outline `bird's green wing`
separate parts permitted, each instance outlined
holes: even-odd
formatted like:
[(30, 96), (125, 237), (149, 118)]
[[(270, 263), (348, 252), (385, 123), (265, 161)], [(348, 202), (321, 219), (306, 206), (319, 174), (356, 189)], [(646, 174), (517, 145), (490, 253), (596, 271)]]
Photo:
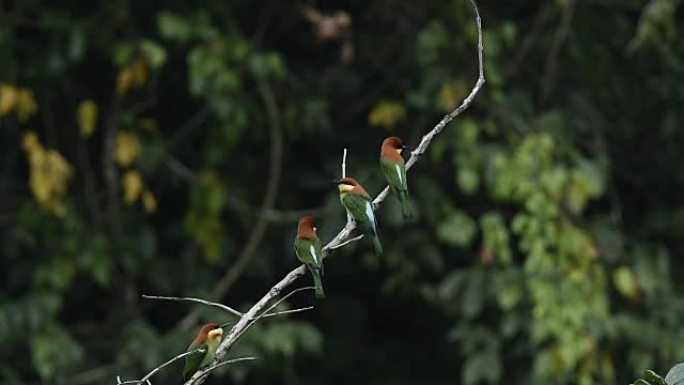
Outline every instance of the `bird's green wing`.
[(399, 162), (393, 162), (381, 156), (380, 161), (381, 169), (387, 180), (390, 186), (397, 190), (402, 191), (407, 191), (407, 182), (405, 166), (403, 159)]
[(296, 254), (299, 260), (309, 266), (312, 266), (319, 269), (322, 267), (322, 252), (320, 242), (317, 237), (315, 240), (301, 238), (296, 238), (294, 244)]
[(186, 381), (199, 369), (201, 364), (207, 353), (207, 347), (205, 343), (199, 344), (193, 344), (188, 347), (187, 352), (192, 351), (198, 349), (204, 349), (204, 352), (197, 352), (193, 354), (186, 356), (185, 361), (185, 367), (183, 373), (184, 382)]
[(350, 214), (365, 231), (369, 231), (377, 235), (377, 222), (376, 222), (370, 199), (357, 195), (351, 194), (347, 194), (342, 198), (342, 203)]
[(402, 158), (399, 162), (393, 162), (384, 157), (380, 157), (380, 163), (381, 169), (392, 191), (398, 198), (401, 204), (403, 217), (407, 219), (412, 216), (410, 204), (408, 198), (408, 191), (405, 164)]
[(315, 288), (315, 293), (317, 297), (322, 298), (325, 296), (322, 283), (321, 276), (323, 268), (322, 259), (322, 249), (319, 237), (314, 239), (296, 238), (294, 244), (296, 255), (301, 262), (307, 265), (313, 276)]

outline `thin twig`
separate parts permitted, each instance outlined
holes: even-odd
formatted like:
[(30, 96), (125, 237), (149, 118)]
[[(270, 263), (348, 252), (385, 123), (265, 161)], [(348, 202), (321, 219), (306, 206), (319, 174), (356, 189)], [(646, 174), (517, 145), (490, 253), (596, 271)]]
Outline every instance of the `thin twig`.
[(164, 162), (167, 167), (178, 176), (182, 179), (188, 182), (195, 182), (197, 179), (197, 173), (190, 169), (174, 156), (168, 155)]
[(540, 89), (541, 98), (544, 103), (547, 100), (554, 87), (558, 66), (560, 53), (564, 44), (567, 40), (574, 15), (575, 5), (575, 0), (570, 0), (564, 3), (560, 24), (554, 36), (553, 42), (545, 63), (545, 69)]
[(211, 107), (205, 103), (199, 111), (182, 125), (179, 128), (167, 142), (162, 152), (151, 159), (147, 168), (146, 173), (153, 173), (159, 166), (163, 164), (166, 157), (174, 150), (176, 146), (185, 142), (190, 134), (198, 132), (200, 127), (211, 117)]
[[(341, 168), (342, 169), (341, 178), (345, 178), (346, 176), (346, 166), (347, 152), (347, 148), (345, 147), (343, 151), (343, 156)], [(346, 209), (347, 222), (353, 221), (353, 219), (350, 213)]]
[(250, 327), (257, 323), (260, 320), (267, 314), (288, 298), (293, 295), (299, 292), (307, 290), (313, 290), (316, 288), (313, 286), (308, 286), (306, 287), (299, 288), (291, 291), (287, 294), (281, 298), (268, 308), (260, 314), (253, 319), (236, 337), (237, 339), (242, 335), (248, 331)]
[[(267, 84), (260, 84), (258, 89), (266, 108), (268, 123), (270, 130), (270, 158), (268, 182), (257, 221), (253, 228), (245, 245), (236, 260), (231, 267), (217, 283), (211, 295), (211, 299), (218, 301), (221, 297), (225, 296), (245, 270), (256, 253), (269, 225), (266, 213), (274, 208), (278, 194), (282, 173), (283, 139), (280, 122), (280, 114), (273, 90)], [(191, 312), (179, 322), (181, 329), (187, 329), (196, 323), (199, 316), (198, 312)]]
[(515, 55), (507, 67), (507, 77), (510, 78), (516, 75), (518, 71), (522, 66), (528, 54), (532, 52), (535, 45), (542, 33), (545, 25), (550, 19), (553, 14), (555, 3), (551, 2), (544, 2), (536, 16), (530, 33), (523, 39)]
[(229, 360), (224, 361), (209, 367), (205, 369), (203, 369), (203, 376), (206, 377), (209, 373), (218, 368), (225, 365), (243, 361), (251, 361), (256, 360), (259, 358), (257, 357), (239, 357), (241, 358), (237, 358)]
[(349, 239), (348, 239), (345, 241), (336, 245), (330, 247), (327, 249), (331, 251), (340, 248), (350, 243), (356, 242), (357, 241), (363, 238), (365, 234), (361, 234), (357, 236)]
[(147, 299), (157, 300), (180, 301), (194, 302), (203, 304), (208, 306), (217, 307), (222, 309), (238, 317), (242, 317), (242, 313), (226, 305), (197, 298), (191, 297), (170, 297), (166, 296), (146, 295), (142, 295), (142, 298)]
[(167, 361), (161, 365), (155, 368), (151, 371), (147, 373), (144, 377), (139, 380), (123, 381), (122, 383), (119, 376), (117, 376), (117, 384), (121, 385), (130, 384), (139, 384), (144, 382), (148, 382), (151, 377), (158, 372), (163, 368), (180, 359), (186, 356), (197, 353), (202, 353), (206, 350), (199, 348), (194, 350), (180, 354)]
[(298, 221), (302, 216), (307, 215), (317, 216), (322, 214), (326, 211), (324, 206), (298, 210), (270, 209), (263, 210), (257, 207), (253, 207), (243, 200), (234, 196), (227, 197), (227, 204), (239, 214), (249, 218), (255, 216), (260, 211), (262, 212), (266, 220), (272, 223), (289, 223)]
[(344, 178), (346, 177), (346, 166), (347, 152), (347, 148), (344, 148), (343, 155), (342, 164), (341, 169), (342, 167), (342, 174), (341, 172), (342, 178)]
[[(243, 333), (247, 329), (252, 325), (251, 320), (258, 317), (258, 315), (272, 299), (278, 296), (285, 288), (291, 284), (298, 278), (306, 273), (306, 268), (303, 264), (293, 270), (277, 283), (247, 312), (229, 332), (218, 348), (215, 357), (215, 362), (217, 362), (227, 354), (231, 348)], [(204, 380), (204, 370), (200, 370), (187, 381), (185, 385), (190, 385), (194, 383), (201, 384)]]
[(265, 314), (262, 318), (274, 317), (275, 316), (286, 315), (307, 311), (314, 309), (314, 306), (308, 306), (308, 307), (293, 309), (289, 310), (281, 311)]

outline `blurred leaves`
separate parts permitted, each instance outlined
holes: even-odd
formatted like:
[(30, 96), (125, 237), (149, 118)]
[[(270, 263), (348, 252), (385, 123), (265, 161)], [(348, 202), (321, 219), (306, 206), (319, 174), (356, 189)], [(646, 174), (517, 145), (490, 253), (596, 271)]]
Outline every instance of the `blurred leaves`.
[(66, 208), (62, 201), (63, 196), (67, 193), (67, 184), (73, 174), (72, 166), (64, 159), (60, 153), (54, 150), (49, 150), (43, 147), (37, 136), (34, 132), (29, 132), (24, 135), (22, 146), (27, 155), (30, 170), (29, 185), (35, 199), (45, 210), (56, 216), (61, 217), (65, 215)]
[(97, 104), (92, 100), (88, 99), (79, 103), (76, 113), (76, 118), (78, 123), (81, 136), (85, 137), (89, 137), (95, 132), (98, 116), (98, 109)]
[(122, 167), (130, 167), (141, 154), (142, 148), (140, 141), (137, 135), (131, 132), (123, 131), (118, 131), (116, 137), (116, 143), (115, 158), (117, 163)]
[(218, 262), (223, 257), (223, 242), (225, 229), (221, 218), (222, 212), (226, 203), (226, 191), (223, 183), (218, 175), (214, 172), (209, 170), (204, 170), (201, 174), (191, 194), (191, 198), (190, 209), (186, 215), (185, 220), (185, 225), (186, 229), (193, 239), (202, 247), (205, 256), (208, 261), (214, 263)]
[[(0, 112), (2, 159), (0, 218), (3, 257), (0, 261), (0, 375), (6, 383), (75, 383), (99, 373), (92, 383), (105, 382), (117, 375), (132, 379), (185, 349), (196, 330), (177, 327), (189, 307), (139, 301), (140, 292), (209, 296), (252, 231), (260, 213), (270, 157), (270, 128), (259, 87), (272, 88), (284, 141), (282, 185), (254, 257), (224, 300), (243, 309), (293, 265), (291, 242), (298, 213), (314, 211), (328, 237), (345, 221), (335, 195), (324, 182), (338, 175), (340, 149), (351, 143), (348, 167), (374, 193), (382, 186), (377, 167), (378, 127), (415, 145), (434, 122), (461, 102), (476, 80), (476, 30), (468, 2), (368, 2), (359, 7), (330, 5), (321, 10), (274, 3), (257, 7), (245, 1), (143, 4), (123, 0), (110, 7), (22, 2), (3, 11), (0, 33)], [(425, 159), (409, 175), (416, 220), (404, 224), (389, 200), (378, 213), (386, 256), (374, 258), (363, 242), (345, 248), (325, 267), (330, 296), (313, 311), (257, 324), (232, 353), (264, 357), (252, 365), (227, 366), (225, 371), (234, 383), (454, 383), (571, 384), (625, 384), (647, 368), (662, 369), (684, 356), (679, 253), (682, 249), (681, 154), (683, 45), (677, 43), (679, 1), (657, 0), (641, 3), (589, 2), (479, 4), (484, 26), (486, 84), (469, 109), (434, 139)], [(159, 373), (158, 383), (175, 383), (181, 363)], [(200, 323), (224, 318), (219, 311), (201, 309)], [(646, 373), (643, 381), (663, 385), (654, 373)], [(570, 14), (573, 26), (566, 34), (561, 27)], [(112, 144), (103, 124), (116, 133)], [(223, 370), (211, 378), (224, 383)]]
[(37, 103), (32, 91), (27, 88), (17, 88), (11, 85), (0, 83), (0, 117), (7, 115), (14, 111), (16, 113), (17, 119), (20, 123), (24, 123), (36, 113), (37, 109)]
[(368, 125), (383, 127), (390, 130), (392, 128), (405, 119), (406, 115), (405, 107), (399, 102), (395, 101), (379, 101), (370, 111), (368, 117)]
[(55, 377), (56, 374), (71, 368), (81, 361), (84, 353), (81, 348), (69, 335), (59, 328), (51, 327), (39, 331), (33, 335), (30, 339), (33, 363), (42, 380), (48, 380)]

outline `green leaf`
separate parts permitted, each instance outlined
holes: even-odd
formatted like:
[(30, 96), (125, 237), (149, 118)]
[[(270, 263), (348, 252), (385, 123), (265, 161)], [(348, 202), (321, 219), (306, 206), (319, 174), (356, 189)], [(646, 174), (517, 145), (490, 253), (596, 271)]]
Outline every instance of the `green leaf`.
[(162, 46), (157, 43), (153, 41), (148, 39), (143, 39), (140, 44), (140, 48), (147, 60), (151, 68), (155, 69), (159, 69), (166, 61), (167, 55), (165, 50)]
[(442, 221), (437, 228), (437, 238), (444, 243), (455, 246), (464, 247), (469, 245), (477, 233), (477, 227), (473, 219), (463, 212), (459, 210), (456, 210), (448, 216), (446, 220)]
[(368, 124), (371, 126), (383, 127), (388, 129), (392, 128), (403, 121), (406, 117), (406, 109), (402, 103), (398, 101), (386, 100), (382, 100), (375, 104), (369, 113), (368, 118)]
[(280, 79), (284, 77), (286, 71), (284, 62), (281, 56), (274, 52), (269, 52), (267, 53), (255, 53), (250, 57), (248, 62), (249, 68), (255, 78), (262, 81), (266, 81), (270, 79)]
[(122, 42), (115, 45), (113, 54), (113, 58), (114, 64), (120, 67), (128, 63), (133, 55), (135, 51), (133, 44), (129, 42)]
[(650, 370), (646, 370), (645, 369), (644, 374), (645, 379), (655, 385), (668, 385), (664, 378), (654, 372), (654, 371)]
[(449, 45), (449, 35), (446, 29), (442, 23), (438, 21), (432, 21), (428, 27), (420, 31), (417, 36), (417, 51), (416, 55), (419, 61), (423, 65), (433, 64), (439, 57), (441, 51)]
[(638, 279), (634, 273), (628, 268), (623, 266), (616, 269), (613, 273), (613, 283), (618, 292), (626, 298), (633, 300), (637, 300), (640, 296), (640, 291), (641, 291)]
[(480, 181), (478, 172), (474, 169), (469, 167), (462, 167), (458, 169), (457, 179), (459, 187), (463, 190), (463, 192), (469, 195), (473, 194), (478, 191)]
[(80, 345), (68, 335), (62, 328), (50, 327), (32, 336), (30, 340), (30, 344), (33, 364), (41, 378), (46, 379), (51, 379), (64, 372), (78, 363), (83, 358), (83, 351)]
[(163, 11), (158, 14), (157, 21), (157, 27), (161, 36), (167, 39), (172, 39), (177, 40), (180, 42), (186, 42), (191, 36), (192, 32), (192, 28), (189, 22), (184, 17), (165, 11)]
[(470, 357), (465, 363), (462, 373), (462, 377), (463, 383), (468, 385), (473, 384), (477, 384), (481, 382), (485, 382), (491, 384), (497, 383), (501, 378), (501, 363), (497, 355), (491, 351), (485, 351)]

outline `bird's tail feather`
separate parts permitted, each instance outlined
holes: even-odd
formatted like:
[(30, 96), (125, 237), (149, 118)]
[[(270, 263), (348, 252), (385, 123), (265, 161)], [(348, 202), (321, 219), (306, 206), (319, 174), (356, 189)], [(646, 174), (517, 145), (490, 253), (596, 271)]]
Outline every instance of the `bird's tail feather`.
[(382, 256), (383, 254), (383, 249), (378, 235), (375, 233), (376, 234), (371, 234), (376, 255), (378, 256)]
[(410, 204), (408, 197), (408, 192), (406, 191), (398, 191), (398, 196), (401, 204), (402, 210), (402, 214), (404, 218), (405, 219), (409, 219), (413, 216), (412, 215)]
[(314, 282), (315, 292), (315, 296), (318, 298), (324, 298), (325, 296), (321, 276), (321, 270), (319, 269), (312, 269), (312, 274)]

